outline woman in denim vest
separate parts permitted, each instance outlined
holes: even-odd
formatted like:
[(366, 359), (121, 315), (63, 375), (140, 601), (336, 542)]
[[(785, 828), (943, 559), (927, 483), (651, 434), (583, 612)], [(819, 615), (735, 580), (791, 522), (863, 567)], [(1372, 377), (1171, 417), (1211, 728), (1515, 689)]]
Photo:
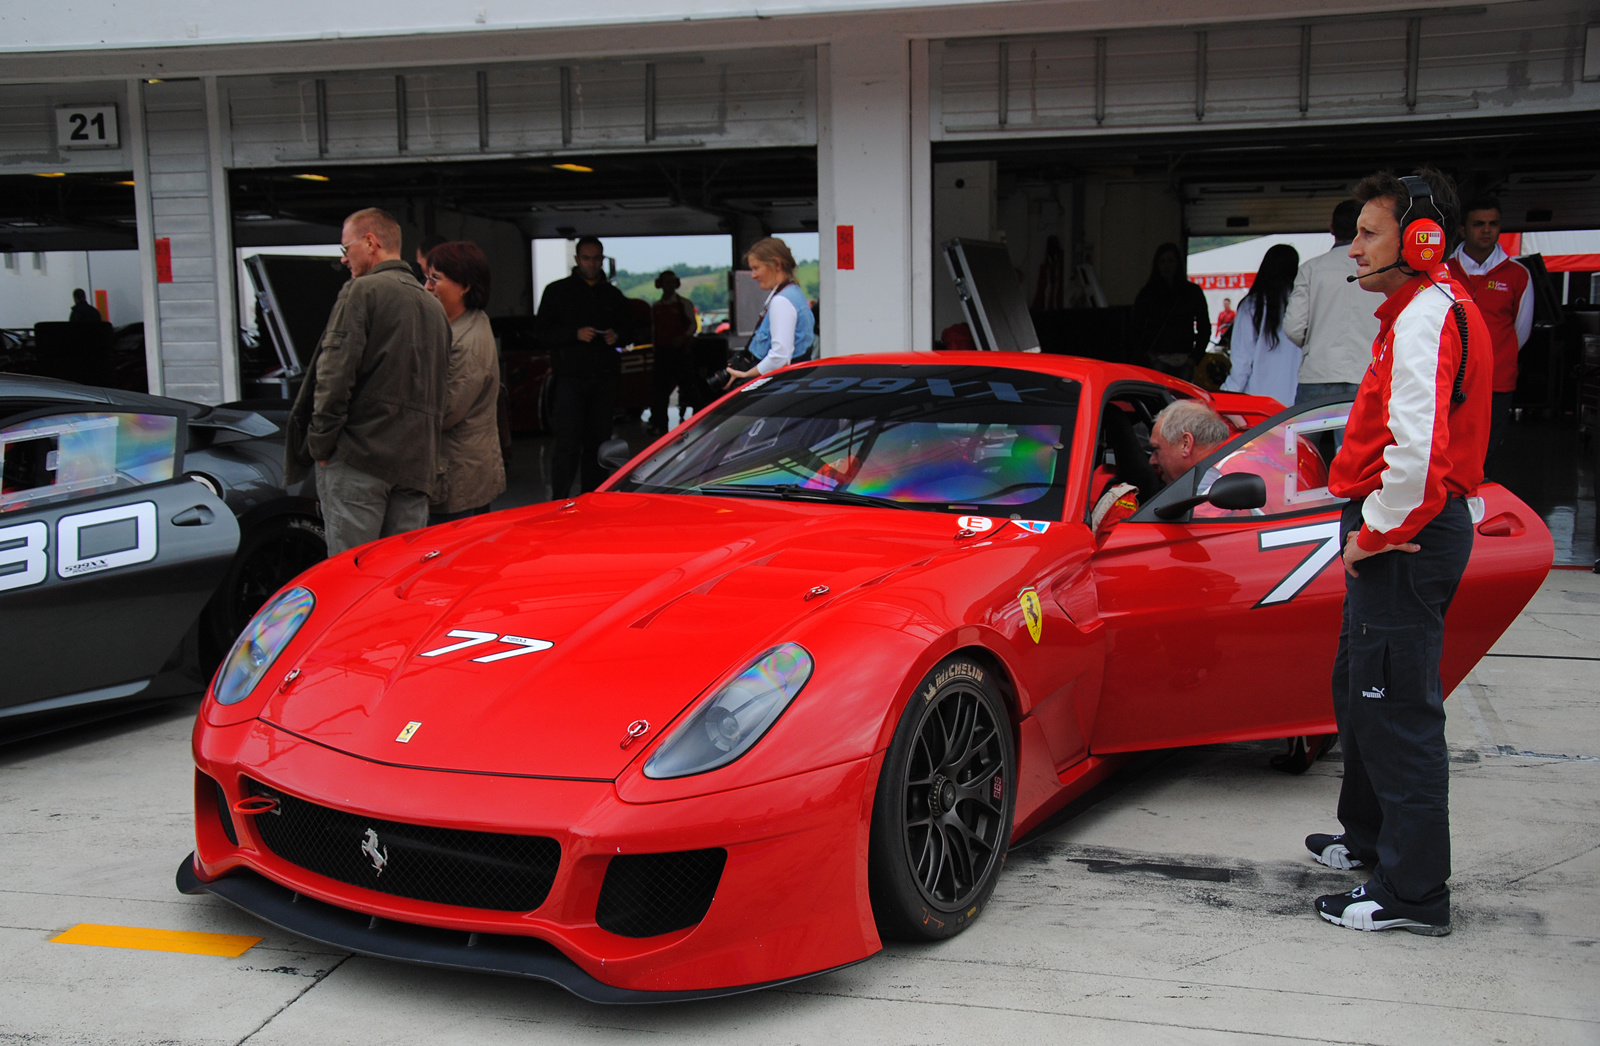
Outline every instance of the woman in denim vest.
[(795, 261), (789, 247), (780, 239), (769, 237), (753, 243), (746, 257), (752, 276), (761, 288), (769, 292), (762, 314), (746, 351), (758, 361), (755, 367), (744, 371), (727, 369), (734, 380), (758, 377), (791, 363), (810, 359), (815, 342), (815, 321), (804, 293), (794, 279)]

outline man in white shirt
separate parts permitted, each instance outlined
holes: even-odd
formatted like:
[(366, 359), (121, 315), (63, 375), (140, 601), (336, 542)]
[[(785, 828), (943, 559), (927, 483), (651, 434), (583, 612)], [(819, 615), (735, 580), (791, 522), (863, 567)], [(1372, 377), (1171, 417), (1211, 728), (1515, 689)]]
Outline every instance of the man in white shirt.
[(1379, 327), (1370, 296), (1357, 284), (1346, 279), (1356, 274), (1356, 263), (1348, 256), (1348, 246), (1354, 238), (1361, 205), (1348, 199), (1335, 206), (1329, 230), (1336, 242), (1332, 249), (1301, 264), (1285, 310), (1284, 331), (1289, 339), (1304, 349), (1296, 398), (1296, 403), (1337, 395), (1353, 395), (1371, 361), (1372, 346)]

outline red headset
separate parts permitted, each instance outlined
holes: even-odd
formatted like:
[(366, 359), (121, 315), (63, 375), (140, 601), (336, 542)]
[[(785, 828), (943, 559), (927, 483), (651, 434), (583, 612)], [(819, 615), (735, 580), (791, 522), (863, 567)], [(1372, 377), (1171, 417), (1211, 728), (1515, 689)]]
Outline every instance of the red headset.
[(1442, 219), (1442, 214), (1433, 200), (1431, 187), (1425, 179), (1419, 176), (1406, 176), (1399, 179), (1409, 194), (1408, 206), (1401, 219), (1401, 259), (1407, 267), (1416, 272), (1427, 272), (1443, 262), (1445, 256), (1446, 238), (1441, 221), (1419, 215), (1411, 218), (1411, 213), (1419, 200), (1425, 200), (1429, 208)]

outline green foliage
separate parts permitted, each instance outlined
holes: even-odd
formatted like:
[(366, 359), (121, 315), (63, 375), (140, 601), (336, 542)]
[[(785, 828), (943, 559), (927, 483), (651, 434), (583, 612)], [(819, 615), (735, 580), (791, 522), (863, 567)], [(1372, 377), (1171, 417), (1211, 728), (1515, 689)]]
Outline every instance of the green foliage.
[[(689, 298), (701, 312), (727, 312), (729, 307), (728, 294), (729, 267), (676, 265), (671, 267), (681, 280), (680, 293)], [(614, 283), (626, 297), (652, 302), (659, 299), (660, 293), (654, 285), (658, 272), (638, 274), (619, 269)], [(816, 260), (798, 263), (795, 276), (807, 299), (819, 298), (819, 264)]]

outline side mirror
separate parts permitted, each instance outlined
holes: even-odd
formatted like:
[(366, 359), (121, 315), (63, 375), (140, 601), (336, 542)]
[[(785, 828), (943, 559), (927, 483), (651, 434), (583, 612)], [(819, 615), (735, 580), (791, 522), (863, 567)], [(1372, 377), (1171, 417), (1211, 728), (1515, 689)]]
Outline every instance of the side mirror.
[(611, 471), (615, 471), (632, 459), (633, 454), (626, 440), (620, 439), (611, 439), (601, 443), (597, 452), (598, 461), (602, 466)]
[(1184, 499), (1161, 506), (1155, 510), (1155, 515), (1162, 520), (1174, 520), (1180, 518), (1200, 504), (1209, 504), (1218, 508), (1230, 510), (1248, 510), (1263, 507), (1266, 503), (1266, 488), (1264, 478), (1252, 473), (1229, 473), (1218, 478), (1207, 493)]

